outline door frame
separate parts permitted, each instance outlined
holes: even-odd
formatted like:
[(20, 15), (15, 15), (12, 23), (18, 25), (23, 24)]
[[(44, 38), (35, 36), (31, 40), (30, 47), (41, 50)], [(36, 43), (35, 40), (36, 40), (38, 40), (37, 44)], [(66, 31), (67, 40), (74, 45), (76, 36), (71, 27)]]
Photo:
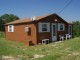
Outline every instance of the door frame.
[[(57, 25), (56, 23), (51, 23), (51, 30), (52, 42), (57, 41)], [(56, 35), (55, 33), (56, 36), (53, 36), (53, 25), (55, 25), (56, 27), (55, 31)]]

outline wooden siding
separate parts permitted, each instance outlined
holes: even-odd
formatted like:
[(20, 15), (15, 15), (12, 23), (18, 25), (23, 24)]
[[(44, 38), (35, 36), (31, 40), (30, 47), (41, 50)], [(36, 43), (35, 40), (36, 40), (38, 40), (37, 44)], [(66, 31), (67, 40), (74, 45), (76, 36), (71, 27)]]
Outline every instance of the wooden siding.
[[(63, 23), (65, 26), (65, 31), (61, 31), (57, 31), (57, 41), (59, 41), (59, 35), (64, 35), (68, 33), (68, 23), (63, 20), (63, 19), (58, 16), (54, 15), (56, 16), (52, 15), (49, 15), (51, 16), (48, 16), (37, 21), (33, 21), (28, 23), (24, 23), (14, 24), (14, 32), (8, 32), (8, 26), (7, 25), (5, 26), (6, 30), (5, 28), (6, 32), (6, 39), (9, 40), (13, 40), (23, 42), (28, 45), (32, 43), (31, 42), (34, 44), (42, 43), (42, 40), (45, 39), (49, 39), (50, 41), (48, 42), (52, 42), (52, 30), (51, 25), (52, 23), (56, 23), (58, 27), (58, 23)], [(38, 25), (39, 22), (46, 23), (50, 23), (50, 32), (39, 32), (39, 25), (38, 27), (39, 23)], [(30, 27), (30, 32), (29, 33), (25, 32), (25, 27)], [(57, 19), (57, 21), (54, 20)], [(58, 30), (58, 28), (56, 29)]]
[[(20, 41), (25, 43), (30, 40), (30, 42), (31, 40), (33, 44), (37, 44), (37, 39), (36, 41), (37, 36), (36, 38), (37, 34), (36, 36), (37, 32), (36, 34), (36, 28), (35, 24), (30, 24), (26, 25), (28, 24), (25, 24), (21, 25), (14, 25), (14, 32), (8, 32), (8, 26), (4, 27), (6, 28), (6, 39), (9, 40), (13, 40)], [(25, 27), (29, 27), (31, 31), (28, 33), (29, 32), (25, 32)]]
[[(48, 42), (52, 42), (52, 30), (51, 25), (52, 23), (56, 23), (58, 27), (58, 24), (59, 23), (63, 23), (65, 26), (65, 31), (58, 31), (58, 28), (57, 29), (57, 41), (59, 41), (59, 35), (64, 35), (68, 33), (68, 24), (58, 17), (56, 16), (55, 18), (53, 15), (42, 19), (37, 23), (41, 22), (48, 23), (50, 23), (50, 32), (40, 32), (42, 33), (38, 32), (37, 36), (38, 34), (38, 40), (37, 38), (38, 42), (38, 43), (42, 43), (42, 40), (45, 39), (49, 39), (50, 41)], [(54, 20), (57, 19), (57, 21)], [(40, 26), (36, 27), (38, 28)], [(37, 30), (38, 30), (39, 29), (37, 29)]]

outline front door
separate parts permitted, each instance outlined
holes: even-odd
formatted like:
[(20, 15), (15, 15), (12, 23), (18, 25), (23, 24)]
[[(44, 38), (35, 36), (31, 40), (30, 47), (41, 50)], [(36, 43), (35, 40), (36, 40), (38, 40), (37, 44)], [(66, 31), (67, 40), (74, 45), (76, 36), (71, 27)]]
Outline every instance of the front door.
[(52, 41), (57, 41), (57, 27), (56, 23), (52, 23)]

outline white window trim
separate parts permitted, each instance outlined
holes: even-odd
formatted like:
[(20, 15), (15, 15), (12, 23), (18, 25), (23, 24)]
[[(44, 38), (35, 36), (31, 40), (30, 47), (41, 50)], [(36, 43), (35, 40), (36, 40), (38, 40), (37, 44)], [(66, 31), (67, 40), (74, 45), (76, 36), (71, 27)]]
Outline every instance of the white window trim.
[[(40, 22), (38, 24), (38, 31), (41, 32), (50, 32), (50, 23), (46, 23)], [(42, 24), (47, 24), (47, 31), (42, 31)]]
[[(12, 25), (8, 25), (8, 32), (15, 32), (14, 31), (14, 25)], [(13, 27), (10, 28), (10, 26), (11, 26)], [(11, 29), (11, 31), (9, 30)]]
[(29, 27), (25, 27), (25, 32), (29, 32)]
[[(65, 31), (65, 24), (61, 23), (58, 23), (58, 31)], [(63, 25), (63, 30), (60, 30), (60, 25)]]

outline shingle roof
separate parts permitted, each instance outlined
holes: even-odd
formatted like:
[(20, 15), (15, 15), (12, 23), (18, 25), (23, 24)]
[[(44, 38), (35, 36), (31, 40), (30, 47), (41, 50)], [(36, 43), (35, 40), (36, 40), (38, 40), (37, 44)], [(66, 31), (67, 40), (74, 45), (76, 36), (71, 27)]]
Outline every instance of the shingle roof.
[[(32, 22), (31, 18), (24, 18), (26, 19), (21, 19), (8, 23), (4, 24), (6, 25), (13, 24), (24, 23), (28, 22)], [(50, 15), (46, 15), (44, 16), (35, 16), (36, 18), (35, 22), (36, 21), (45, 17), (49, 16)]]
[[(8, 23), (4, 24), (7, 25), (12, 24), (16, 24), (23, 23), (32, 22), (33, 20), (30, 19), (32, 18), (24, 18), (26, 19), (21, 19)], [(40, 16), (35, 16), (36, 18), (34, 21), (37, 21), (48, 16), (53, 15), (57, 15), (59, 17), (57, 14), (48, 14), (50, 15)], [(65, 22), (66, 22), (67, 24), (67, 22), (63, 20)], [(68, 23), (69, 24), (70, 24), (72, 23)]]

